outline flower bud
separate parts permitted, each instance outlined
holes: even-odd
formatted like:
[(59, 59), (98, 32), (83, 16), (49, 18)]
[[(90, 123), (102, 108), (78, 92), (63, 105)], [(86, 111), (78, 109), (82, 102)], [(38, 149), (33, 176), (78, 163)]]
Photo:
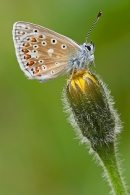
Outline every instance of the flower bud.
[(70, 121), (73, 126), (76, 127), (77, 131), (79, 137), (83, 138), (82, 142), (86, 141), (86, 137), (89, 141), (91, 145), (91, 146), (94, 150), (105, 145), (109, 145), (114, 142), (115, 137), (116, 133), (120, 132), (121, 127), (119, 118), (116, 112), (113, 107), (113, 102), (111, 98), (110, 99), (110, 94), (106, 87), (99, 77), (89, 71), (85, 70), (81, 70), (83, 71), (78, 71), (69, 77), (66, 88), (64, 91), (64, 100), (65, 106), (70, 113)]

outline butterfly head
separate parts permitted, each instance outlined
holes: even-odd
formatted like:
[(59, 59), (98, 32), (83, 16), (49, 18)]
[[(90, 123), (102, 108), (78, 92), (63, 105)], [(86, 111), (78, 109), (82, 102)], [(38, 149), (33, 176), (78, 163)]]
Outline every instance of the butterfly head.
[(83, 44), (86, 52), (90, 54), (88, 55), (93, 55), (94, 54), (95, 46), (93, 42), (89, 43), (85, 43)]
[(88, 66), (89, 62), (94, 62), (94, 52), (95, 48), (94, 43), (90, 42), (92, 43), (85, 43), (83, 44), (83, 48), (85, 52), (85, 62)]

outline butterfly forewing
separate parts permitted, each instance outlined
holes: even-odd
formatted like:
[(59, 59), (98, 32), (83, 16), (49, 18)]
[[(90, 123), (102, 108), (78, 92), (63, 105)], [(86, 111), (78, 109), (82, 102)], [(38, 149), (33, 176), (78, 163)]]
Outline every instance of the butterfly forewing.
[(16, 51), (16, 55), (21, 68), (24, 71), (25, 75), (32, 79), (37, 79), (41, 81), (44, 81), (49, 80), (67, 72), (72, 68), (72, 60), (78, 56), (78, 52), (81, 51), (81, 47), (76, 43), (72, 40), (66, 37), (48, 29), (34, 24), (23, 22), (18, 22), (14, 24), (13, 29), (13, 37)]

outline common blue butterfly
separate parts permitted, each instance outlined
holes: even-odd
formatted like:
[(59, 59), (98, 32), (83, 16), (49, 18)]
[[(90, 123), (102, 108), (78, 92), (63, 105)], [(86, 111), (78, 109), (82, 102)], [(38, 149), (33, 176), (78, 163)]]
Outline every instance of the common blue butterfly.
[[(43, 82), (52, 79), (70, 71), (75, 69), (80, 70), (85, 69), (83, 68), (88, 67), (91, 62), (94, 62), (94, 43), (84, 43), (80, 45), (71, 39), (55, 32), (44, 27), (34, 24), (26, 22), (16, 22), (13, 26), (13, 37), (16, 54), (20, 67), (25, 74), (29, 79), (37, 79)], [(89, 35), (94, 25), (95, 25), (101, 14), (100, 11), (88, 34)]]

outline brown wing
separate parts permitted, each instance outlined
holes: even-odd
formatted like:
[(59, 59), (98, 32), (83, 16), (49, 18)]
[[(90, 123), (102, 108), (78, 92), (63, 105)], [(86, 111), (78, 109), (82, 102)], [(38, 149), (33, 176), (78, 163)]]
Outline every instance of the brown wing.
[(78, 53), (81, 48), (79, 45), (72, 40), (66, 37), (48, 29), (34, 24), (23, 22), (18, 22), (14, 24), (13, 29), (13, 35), (14, 43), (16, 51), (16, 55), (21, 68), (25, 74), (27, 76), (31, 79), (46, 80), (48, 80), (56, 77), (67, 72), (72, 68), (71, 65), (72, 59), (78, 57)]

